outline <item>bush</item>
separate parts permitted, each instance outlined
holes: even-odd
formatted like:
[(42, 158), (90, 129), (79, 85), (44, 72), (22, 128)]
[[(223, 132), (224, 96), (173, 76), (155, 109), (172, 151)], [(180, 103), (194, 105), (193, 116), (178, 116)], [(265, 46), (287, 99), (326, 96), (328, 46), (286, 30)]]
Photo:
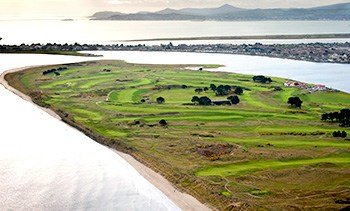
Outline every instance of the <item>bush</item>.
[(301, 105), (303, 101), (301, 101), (299, 97), (291, 97), (289, 98), (287, 103), (291, 105), (293, 107), (297, 107), (301, 108)]
[(254, 76), (253, 79), (254, 82), (265, 83), (263, 84), (267, 83), (271, 83), (272, 81), (272, 79), (270, 78), (268, 78), (262, 75), (257, 75), (259, 76)]
[(339, 132), (341, 131), (334, 131), (332, 135), (334, 136), (332, 137), (339, 137), (346, 138), (347, 137), (347, 133), (345, 131)]
[(200, 97), (198, 102), (200, 106), (201, 105), (211, 105), (212, 102), (211, 99), (205, 96), (201, 97)]
[(156, 100), (158, 104), (161, 104), (165, 102), (165, 99), (162, 97), (158, 97)]
[(239, 103), (240, 102), (240, 98), (239, 100), (238, 96), (231, 96), (226, 99), (230, 100), (231, 103), (235, 105)]
[(162, 126), (166, 126), (167, 124), (166, 120), (162, 119), (159, 121), (159, 124)]

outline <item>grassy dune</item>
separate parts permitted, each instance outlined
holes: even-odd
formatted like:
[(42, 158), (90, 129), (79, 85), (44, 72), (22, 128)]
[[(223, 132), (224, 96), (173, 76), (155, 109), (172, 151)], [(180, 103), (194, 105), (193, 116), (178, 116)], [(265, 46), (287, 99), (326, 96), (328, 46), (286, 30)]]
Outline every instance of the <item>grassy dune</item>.
[[(55, 111), (67, 122), (101, 143), (129, 153), (139, 160), (162, 174), (179, 188), (220, 210), (265, 208), (274, 210), (297, 209), (340, 209), (349, 205), (350, 185), (350, 142), (340, 138), (333, 138), (331, 134), (336, 130), (344, 130), (349, 134), (349, 128), (341, 128), (335, 123), (320, 122), (321, 113), (336, 111), (350, 106), (350, 95), (342, 92), (323, 92), (309, 93), (301, 89), (283, 87), (284, 79), (274, 78), (272, 84), (261, 84), (252, 82), (252, 76), (229, 73), (187, 70), (190, 65), (162, 65), (130, 64), (120, 61), (100, 61), (45, 67), (39, 67), (7, 75), (6, 78), (12, 86), (31, 96), (36, 103), (50, 108)], [(244, 93), (239, 96), (241, 102), (234, 106), (207, 106), (191, 105), (192, 96), (207, 96), (213, 100), (227, 99), (216, 95), (212, 90), (197, 94), (193, 89), (209, 87), (210, 83), (244, 87)], [(286, 102), (290, 96), (299, 96), (303, 101), (302, 109), (290, 108)], [(57, 76), (52, 73), (45, 75), (41, 73), (46, 70), (60, 67), (68, 67)], [(161, 96), (165, 98), (165, 104), (157, 104), (156, 99)], [(164, 127), (157, 123), (164, 118), (169, 124)], [(282, 91), (273, 91), (276, 86), (282, 87)], [(146, 101), (140, 104), (141, 98)]]

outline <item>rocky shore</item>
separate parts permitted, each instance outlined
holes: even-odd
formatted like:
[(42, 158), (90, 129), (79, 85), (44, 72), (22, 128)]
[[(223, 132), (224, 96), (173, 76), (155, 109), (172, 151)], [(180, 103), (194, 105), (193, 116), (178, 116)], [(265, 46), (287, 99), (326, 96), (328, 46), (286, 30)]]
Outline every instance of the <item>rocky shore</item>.
[(234, 44), (184, 44), (174, 45), (170, 42), (169, 44), (153, 45), (137, 44), (139, 45), (110, 44), (112, 45), (90, 44), (50, 44), (33, 44), (29, 45), (25, 44), (19, 45), (0, 45), (0, 53), (19, 53), (23, 52), (28, 53), (39, 51), (100, 51), (155, 51), (178, 52), (218, 53), (248, 55), (265, 56), (279, 58), (317, 62), (335, 63), (350, 64), (350, 42), (340, 43), (323, 43), (289, 44), (275, 44), (267, 45), (259, 43), (251, 44), (242, 44), (238, 45)]

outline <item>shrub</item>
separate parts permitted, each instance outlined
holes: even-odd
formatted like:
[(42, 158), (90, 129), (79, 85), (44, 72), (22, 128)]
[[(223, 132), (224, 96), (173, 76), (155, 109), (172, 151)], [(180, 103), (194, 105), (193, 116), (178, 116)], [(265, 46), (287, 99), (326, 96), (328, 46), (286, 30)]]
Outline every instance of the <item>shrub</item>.
[(166, 126), (167, 124), (166, 120), (162, 119), (159, 121), (159, 124), (162, 126)]
[(347, 133), (345, 131), (339, 132), (341, 131), (334, 131), (332, 135), (334, 136), (332, 137), (339, 137), (346, 138), (347, 137)]
[(161, 104), (165, 102), (165, 99), (162, 97), (158, 97), (156, 100), (158, 104)]

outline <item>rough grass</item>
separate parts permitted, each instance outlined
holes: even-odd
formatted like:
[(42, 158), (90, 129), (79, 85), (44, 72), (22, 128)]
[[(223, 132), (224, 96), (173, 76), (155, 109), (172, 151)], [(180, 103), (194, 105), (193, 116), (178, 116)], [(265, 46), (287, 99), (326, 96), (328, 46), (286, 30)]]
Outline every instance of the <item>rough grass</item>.
[[(300, 89), (283, 87), (285, 79), (273, 78), (273, 83), (264, 85), (252, 82), (252, 76), (229, 73), (187, 70), (192, 65), (162, 65), (130, 64), (120, 61), (100, 61), (45, 67), (39, 67), (5, 76), (9, 83), (26, 94), (35, 93), (42, 93), (36, 102), (48, 106), (61, 115), (65, 122), (75, 126), (94, 139), (109, 146), (126, 151), (142, 162), (163, 174), (178, 187), (218, 209), (271, 209), (275, 210), (302, 209), (318, 209), (322, 207), (340, 209), (347, 205), (335, 202), (343, 199), (349, 192), (350, 142), (343, 139), (331, 137), (331, 133), (336, 130), (344, 130), (349, 134), (349, 128), (340, 128), (336, 123), (320, 122), (320, 115), (324, 113), (350, 107), (350, 95), (342, 92), (318, 92), (310, 94)], [(198, 94), (193, 89), (209, 87), (210, 83), (244, 87), (244, 94), (239, 96), (241, 102), (234, 106), (205, 106), (191, 105), (192, 96), (207, 96), (214, 100), (226, 100), (227, 96), (218, 97), (211, 90)], [(290, 96), (298, 96), (304, 101), (301, 109), (290, 108), (286, 102)], [(203, 156), (203, 149), (214, 149), (224, 143), (230, 150), (222, 154), (205, 151), (215, 157)], [(41, 75), (44, 70), (63, 66), (69, 68), (57, 76), (53, 74)], [(156, 98), (161, 96), (165, 98), (165, 103), (161, 104), (156, 103)], [(169, 124), (163, 127), (157, 123), (164, 118)], [(282, 87), (283, 91), (273, 91), (272, 85)]]

